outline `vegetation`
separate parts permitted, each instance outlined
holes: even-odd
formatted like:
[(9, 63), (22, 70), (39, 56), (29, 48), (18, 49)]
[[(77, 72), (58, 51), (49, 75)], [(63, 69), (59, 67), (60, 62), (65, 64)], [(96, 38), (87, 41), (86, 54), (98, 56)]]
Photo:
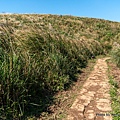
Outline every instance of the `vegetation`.
[(118, 88), (118, 84), (115, 80), (111, 79), (110, 78), (110, 82), (112, 86), (110, 90), (110, 94), (112, 99), (112, 108), (114, 113), (111, 113), (114, 115), (112, 115), (114, 119), (115, 120), (116, 120), (120, 119), (120, 103), (119, 105), (120, 100), (118, 96), (117, 97), (118, 91), (117, 93)]
[(111, 72), (113, 68), (109, 65), (110, 63), (108, 64), (109, 66), (109, 72), (108, 70), (109, 74), (109, 83), (111, 84), (110, 93), (112, 104), (112, 110), (113, 110), (111, 114), (113, 116), (113, 120), (119, 120), (120, 118), (120, 101), (119, 92), (120, 90), (119, 83), (114, 77)]
[(120, 67), (120, 44), (116, 43), (115, 42), (113, 49), (111, 53), (113, 53), (111, 55), (113, 59), (113, 61), (118, 65), (116, 66)]
[(47, 109), (48, 104), (45, 102), (53, 98), (48, 98), (47, 95), (52, 96), (56, 92), (60, 90), (64, 90), (68, 88), (70, 84), (76, 80), (76, 75), (79, 71), (80, 74), (82, 68), (86, 67), (88, 60), (96, 56), (108, 53), (112, 48), (113, 43), (118, 41), (120, 29), (120, 24), (116, 22), (107, 21), (99, 19), (87, 18), (74, 17), (70, 16), (54, 15), (18, 15), (12, 14), (14, 15), (0, 15), (0, 71), (0, 96), (1, 94), (0, 103), (1, 106), (0, 111), (0, 115), (1, 119), (25, 119), (26, 117), (37, 113), (31, 113), (30, 110), (35, 108), (35, 111), (39, 113)]

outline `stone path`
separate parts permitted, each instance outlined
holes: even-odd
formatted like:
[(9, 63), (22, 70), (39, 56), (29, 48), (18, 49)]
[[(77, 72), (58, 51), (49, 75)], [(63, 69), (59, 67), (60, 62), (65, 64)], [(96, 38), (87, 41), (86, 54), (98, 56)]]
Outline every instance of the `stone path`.
[(106, 60), (110, 58), (102, 58), (104, 59), (99, 59), (94, 67), (94, 69), (91, 73), (89, 77), (86, 81), (81, 90), (78, 96), (72, 105), (69, 111), (69, 115), (67, 116), (67, 120), (112, 120), (112, 117), (110, 113), (112, 111), (111, 107), (109, 91), (110, 86), (109, 84), (109, 80), (107, 74), (107, 69), (108, 69), (107, 65)]

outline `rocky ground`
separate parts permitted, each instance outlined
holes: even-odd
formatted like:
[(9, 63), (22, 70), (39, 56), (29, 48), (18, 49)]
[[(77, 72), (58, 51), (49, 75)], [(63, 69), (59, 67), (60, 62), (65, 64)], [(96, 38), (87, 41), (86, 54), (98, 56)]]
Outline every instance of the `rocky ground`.
[(94, 70), (92, 71), (89, 77), (86, 81), (81, 90), (78, 96), (74, 102), (73, 103), (69, 111), (69, 116), (68, 114), (67, 120), (112, 120), (112, 117), (110, 113), (112, 111), (111, 107), (111, 103), (110, 99), (109, 90), (110, 89), (109, 80), (107, 75), (107, 71), (108, 67), (106, 61), (106, 60), (110, 58), (101, 58), (103, 59), (98, 59), (96, 65), (94, 66)]

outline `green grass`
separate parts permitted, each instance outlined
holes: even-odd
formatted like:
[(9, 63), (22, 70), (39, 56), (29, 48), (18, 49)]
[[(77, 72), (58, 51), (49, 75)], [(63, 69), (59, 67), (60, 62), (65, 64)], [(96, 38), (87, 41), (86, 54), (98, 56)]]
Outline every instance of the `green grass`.
[[(41, 107), (38, 112), (40, 112), (44, 110), (46, 106), (43, 106), (45, 100), (44, 94), (55, 92), (61, 90), (67, 89), (71, 83), (75, 80), (76, 76), (75, 76), (79, 69), (86, 67), (88, 60), (92, 55), (96, 56), (102, 53), (102, 47), (99, 42), (93, 41), (89, 41), (84, 42), (78, 41), (72, 41), (64, 40), (60, 38), (56, 39), (52, 38), (49, 34), (44, 36), (39, 35), (41, 34), (37, 30), (29, 33), (24, 37), (20, 38), (16, 41), (16, 36), (12, 37), (12, 35), (8, 30), (6, 37), (1, 38), (1, 49), (0, 68), (0, 72), (2, 91), (3, 91), (2, 98), (2, 106), (1, 110), (2, 114), (2, 119), (14, 119), (18, 118), (23, 119), (27, 111), (34, 109), (32, 106), (37, 108)], [(27, 108), (31, 106), (31, 108)]]
[(112, 105), (112, 110), (113, 110), (111, 114), (113, 114), (112, 117), (113, 115), (113, 120), (119, 120), (120, 118), (120, 98), (118, 94), (118, 90), (120, 90), (118, 87), (118, 83), (114, 80), (116, 79), (112, 79), (114, 78), (110, 75), (109, 76), (109, 83), (111, 84), (110, 93), (111, 98), (112, 102), (111, 107)]
[(118, 42), (120, 26), (120, 24), (116, 22), (101, 20), (102, 19), (84, 18), (70, 16), (54, 15), (28, 15), (15, 15), (0, 15), (0, 23), (1, 21), (0, 30), (0, 87), (1, 85), (0, 92), (1, 97), (0, 100), (0, 115), (1, 119), (25, 119), (29, 116), (37, 116), (37, 114), (47, 110), (48, 106), (53, 103), (54, 95), (57, 91), (69, 89), (69, 85), (77, 80), (76, 74), (81, 72), (80, 70), (88, 65), (88, 60), (99, 55), (102, 55), (107, 53), (111, 50), (113, 42), (114, 41)]
[(111, 55), (113, 60), (119, 68), (120, 66), (120, 48), (117, 48), (112, 50), (112, 55)]

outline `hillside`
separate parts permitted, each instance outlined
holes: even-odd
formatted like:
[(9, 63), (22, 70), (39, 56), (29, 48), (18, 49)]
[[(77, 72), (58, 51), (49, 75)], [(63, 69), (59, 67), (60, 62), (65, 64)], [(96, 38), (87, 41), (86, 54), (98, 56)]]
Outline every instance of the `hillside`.
[[(1, 15), (1, 20), (0, 18), (1, 25), (3, 24), (7, 24), (11, 25), (14, 30), (15, 31), (18, 32), (18, 30), (20, 31), (24, 29), (24, 33), (26, 31), (28, 31), (28, 26), (30, 31), (30, 27), (34, 27), (39, 28), (42, 33), (45, 32), (45, 33), (47, 32), (53, 34), (53, 33), (55, 34), (59, 33), (62, 38), (72, 39), (73, 41), (73, 39), (78, 40), (83, 38), (80, 37), (84, 37), (86, 38), (99, 40), (99, 38), (105, 41), (109, 39), (110, 35), (115, 39), (114, 36), (116, 36), (119, 31), (120, 24), (116, 22), (109, 21), (100, 19), (88, 18), (83, 18), (70, 16), (54, 15), (31, 15), (28, 14), (24, 15), (16, 15), (12, 14), (14, 15)], [(16, 30), (17, 28), (17, 31)]]
[[(41, 113), (47, 109), (48, 105), (44, 105), (45, 101), (49, 101), (55, 93), (62, 90), (67, 90), (72, 83), (77, 80), (78, 73), (81, 73), (83, 68), (87, 66), (89, 59), (92, 59), (99, 55), (105, 55), (109, 53), (113, 48), (113, 57), (117, 63), (118, 67), (120, 64), (119, 53), (119, 47), (117, 48), (115, 47), (120, 45), (120, 23), (100, 19), (90, 18), (75, 17), (71, 16), (53, 15), (48, 15), (26, 14), (22, 15), (18, 14), (4, 15), (0, 15), (0, 76), (1, 80), (0, 86), (1, 94), (0, 104), (2, 107), (0, 108), (1, 112), (2, 119), (22, 119), (26, 117), (37, 113), (31, 113), (31, 110), (34, 108), (37, 112)], [(36, 109), (40, 108), (38, 111)], [(48, 98), (49, 95), (51, 98)]]

